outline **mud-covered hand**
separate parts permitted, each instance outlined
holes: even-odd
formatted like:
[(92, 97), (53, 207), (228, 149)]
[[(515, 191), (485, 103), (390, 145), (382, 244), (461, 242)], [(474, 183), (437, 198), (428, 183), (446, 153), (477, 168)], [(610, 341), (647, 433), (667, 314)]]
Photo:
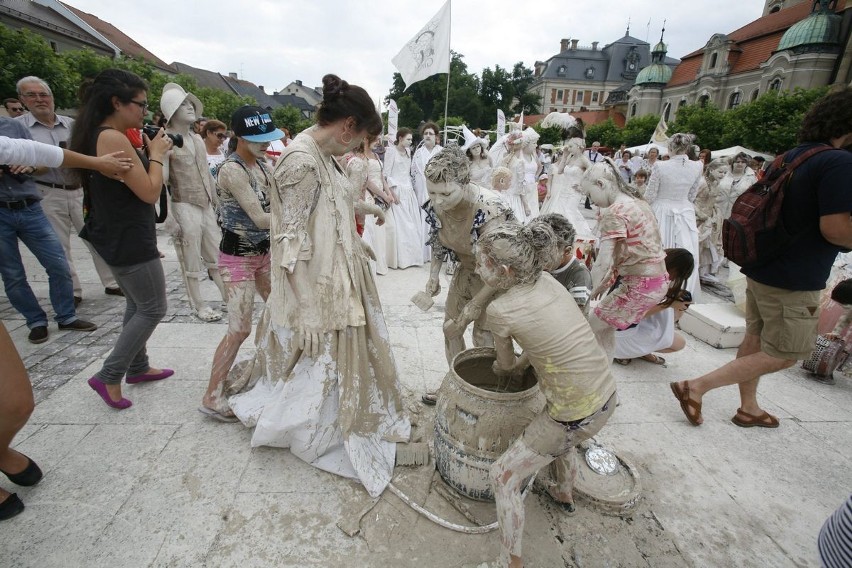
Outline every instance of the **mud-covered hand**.
[(440, 282), (438, 277), (430, 277), (426, 285), (426, 293), (433, 297), (437, 296), (441, 290)]
[(362, 248), (362, 250), (366, 256), (368, 256), (371, 260), (376, 261), (376, 257), (375, 253), (369, 244), (366, 241), (362, 240), (360, 241)]
[(443, 331), (446, 339), (453, 339), (462, 336), (467, 326), (468, 325), (461, 325), (461, 323), (456, 320), (452, 319), (446, 319), (443, 325)]
[(310, 330), (306, 328), (302, 328), (299, 333), (298, 343), (301, 350), (312, 358), (316, 359), (319, 354), (320, 346), (320, 333)]

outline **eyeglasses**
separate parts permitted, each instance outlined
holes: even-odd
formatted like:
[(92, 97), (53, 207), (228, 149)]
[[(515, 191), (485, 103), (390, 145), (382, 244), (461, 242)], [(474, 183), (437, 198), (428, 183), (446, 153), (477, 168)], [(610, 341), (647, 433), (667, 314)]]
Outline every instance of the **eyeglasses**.
[(25, 108), (21, 107), (11, 107), (7, 109), (10, 112), (23, 112)]
[(149, 105), (147, 101), (141, 101), (130, 100), (129, 102), (137, 105), (144, 111), (148, 109)]
[(225, 133), (215, 133), (216, 138), (220, 139), (218, 140), (223, 140), (227, 137)]
[(43, 92), (37, 93), (32, 92), (22, 93), (23, 97), (32, 99), (37, 98), (47, 99), (53, 97), (50, 93)]

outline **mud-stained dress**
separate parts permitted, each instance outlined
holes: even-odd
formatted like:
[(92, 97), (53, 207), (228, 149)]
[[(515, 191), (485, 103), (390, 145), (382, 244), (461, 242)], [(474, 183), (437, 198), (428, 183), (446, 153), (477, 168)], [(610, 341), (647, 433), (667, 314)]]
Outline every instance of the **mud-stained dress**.
[[(299, 135), (283, 153), (274, 171), (275, 189), (270, 197), (272, 216), (271, 226), (272, 290), (257, 330), (255, 357), (232, 383), (232, 389), (251, 389), (231, 397), (228, 404), (247, 427), (254, 427), (251, 445), (288, 448), (295, 455), (318, 468), (361, 481), (372, 497), (380, 494), (391, 479), (395, 460), (395, 443), (409, 440), (410, 424), (402, 409), (398, 376), (374, 279), (354, 225), (353, 205), (348, 180), (331, 156), (324, 155), (307, 131)], [(319, 333), (319, 355), (315, 358), (299, 349), (299, 330)]]

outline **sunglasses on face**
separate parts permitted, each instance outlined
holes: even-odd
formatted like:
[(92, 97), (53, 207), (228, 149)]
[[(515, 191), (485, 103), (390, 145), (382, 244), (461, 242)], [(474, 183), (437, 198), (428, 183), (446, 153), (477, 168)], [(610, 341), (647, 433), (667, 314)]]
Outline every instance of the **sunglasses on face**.
[(227, 137), (225, 133), (215, 133), (216, 138), (220, 140), (223, 140)]

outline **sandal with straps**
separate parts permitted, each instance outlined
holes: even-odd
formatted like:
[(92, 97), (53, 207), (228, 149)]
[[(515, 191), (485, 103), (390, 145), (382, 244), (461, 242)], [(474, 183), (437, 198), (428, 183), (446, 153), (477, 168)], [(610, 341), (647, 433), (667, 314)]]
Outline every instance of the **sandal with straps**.
[(670, 387), (673, 393), (679, 402), (682, 410), (688, 421), (695, 426), (699, 426), (703, 421), (701, 414), (702, 403), (689, 398), (689, 386), (687, 380), (681, 383), (675, 382), (670, 383)]

